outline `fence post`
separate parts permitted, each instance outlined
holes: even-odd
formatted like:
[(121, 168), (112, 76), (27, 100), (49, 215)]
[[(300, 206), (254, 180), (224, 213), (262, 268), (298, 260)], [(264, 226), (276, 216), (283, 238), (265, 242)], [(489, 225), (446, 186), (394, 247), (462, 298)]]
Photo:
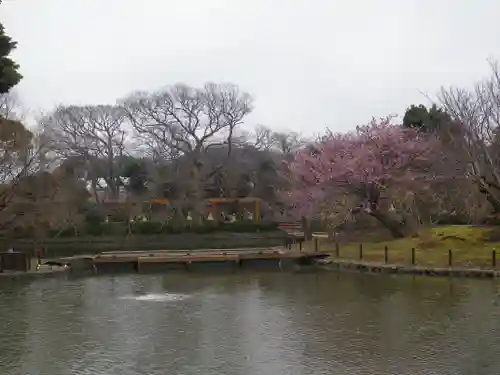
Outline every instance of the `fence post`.
[(384, 247), (384, 260), (385, 264), (388, 264), (388, 247), (386, 244)]
[(453, 262), (453, 256), (452, 251), (450, 248), (448, 251), (448, 266), (451, 267)]
[(414, 266), (416, 263), (415, 248), (412, 248), (411, 251), (411, 264)]
[(336, 239), (335, 244), (335, 248), (336, 258), (339, 258), (340, 254), (340, 249), (338, 241)]
[(363, 259), (363, 247), (362, 243), (360, 243), (359, 248), (359, 260), (362, 261)]
[(315, 237), (314, 240), (314, 251), (317, 252), (318, 252), (319, 246), (319, 242), (317, 237)]
[(496, 267), (496, 251), (494, 248), (492, 251), (492, 268), (495, 269)]

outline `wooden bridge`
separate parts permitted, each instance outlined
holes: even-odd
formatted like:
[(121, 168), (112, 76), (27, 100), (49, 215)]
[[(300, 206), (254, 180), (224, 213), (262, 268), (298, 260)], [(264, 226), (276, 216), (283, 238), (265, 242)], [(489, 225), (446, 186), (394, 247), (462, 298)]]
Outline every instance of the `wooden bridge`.
[(283, 221), (278, 223), (278, 228), (283, 231), (287, 233), (287, 237), (285, 241), (285, 247), (290, 249), (292, 244), (298, 243), (301, 244), (305, 239), (305, 234), (302, 227), (301, 223), (297, 221), (286, 221), (288, 222)]
[(92, 263), (95, 271), (99, 273), (106, 272), (117, 272), (121, 271), (132, 272), (164, 271), (173, 270), (193, 270), (218, 268), (219, 269), (249, 269), (272, 268), (276, 269), (291, 268), (302, 265), (311, 264), (317, 259), (325, 258), (328, 254), (319, 253), (307, 253), (286, 250), (282, 248), (267, 248), (265, 249), (227, 249), (221, 250), (213, 249), (201, 250), (189, 252), (185, 251), (123, 252), (108, 252), (92, 257)]

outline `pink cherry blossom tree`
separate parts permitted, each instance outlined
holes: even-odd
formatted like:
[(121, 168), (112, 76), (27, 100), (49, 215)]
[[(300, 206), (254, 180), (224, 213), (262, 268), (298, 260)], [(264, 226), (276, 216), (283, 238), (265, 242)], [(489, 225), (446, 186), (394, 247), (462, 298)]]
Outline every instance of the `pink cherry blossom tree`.
[(292, 161), (286, 164), (291, 189), (288, 194), (288, 198), (293, 207), (296, 215), (302, 217), (311, 217), (326, 209), (334, 210), (335, 203), (341, 194), (348, 194), (358, 198), (356, 206), (351, 208), (353, 213), (363, 212), (374, 217), (398, 239), (408, 233), (410, 221), (408, 215), (395, 214), (391, 208), (394, 196), (429, 188), (431, 182), (438, 177), (437, 169), (433, 167), (439, 159), (440, 144), (433, 135), (423, 134), (414, 129), (407, 129), (392, 123), (392, 116), (379, 120), (373, 119), (368, 125), (359, 127), (354, 131), (343, 134), (330, 133), (315, 145), (304, 149), (297, 153)]

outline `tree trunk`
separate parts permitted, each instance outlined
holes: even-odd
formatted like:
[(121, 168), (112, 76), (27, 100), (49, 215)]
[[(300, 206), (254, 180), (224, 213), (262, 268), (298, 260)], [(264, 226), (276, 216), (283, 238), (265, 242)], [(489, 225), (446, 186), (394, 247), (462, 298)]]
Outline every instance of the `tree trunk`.
[(396, 218), (391, 214), (387, 213), (383, 213), (377, 210), (367, 212), (369, 215), (377, 219), (385, 228), (389, 230), (394, 238), (403, 238), (407, 235), (405, 229), (408, 229), (406, 224), (402, 222)]
[(483, 194), (491, 205), (493, 209), (493, 214), (500, 214), (500, 202), (498, 198), (491, 192), (487, 189), (483, 187), (480, 187), (479, 191)]
[(304, 239), (307, 240), (311, 240), (312, 238), (312, 234), (310, 222), (304, 215), (301, 219), (301, 222), (302, 230), (304, 234)]
[(329, 223), (326, 228), (327, 230), (328, 241), (334, 241), (335, 239), (335, 227), (331, 224)]

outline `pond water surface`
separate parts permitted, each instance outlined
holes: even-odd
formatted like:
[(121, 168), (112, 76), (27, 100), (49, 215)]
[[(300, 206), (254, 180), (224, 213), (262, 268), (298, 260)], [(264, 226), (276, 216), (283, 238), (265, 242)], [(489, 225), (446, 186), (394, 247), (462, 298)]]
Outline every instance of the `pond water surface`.
[(59, 278), (14, 282), (0, 279), (0, 375), (7, 375), (195, 375), (358, 375), (404, 375), (433, 374), (500, 375), (500, 332), (499, 285), (493, 281), (374, 275), (329, 272), (311, 273), (277, 273), (243, 273), (228, 275), (187, 274), (106, 276), (83, 278)]

